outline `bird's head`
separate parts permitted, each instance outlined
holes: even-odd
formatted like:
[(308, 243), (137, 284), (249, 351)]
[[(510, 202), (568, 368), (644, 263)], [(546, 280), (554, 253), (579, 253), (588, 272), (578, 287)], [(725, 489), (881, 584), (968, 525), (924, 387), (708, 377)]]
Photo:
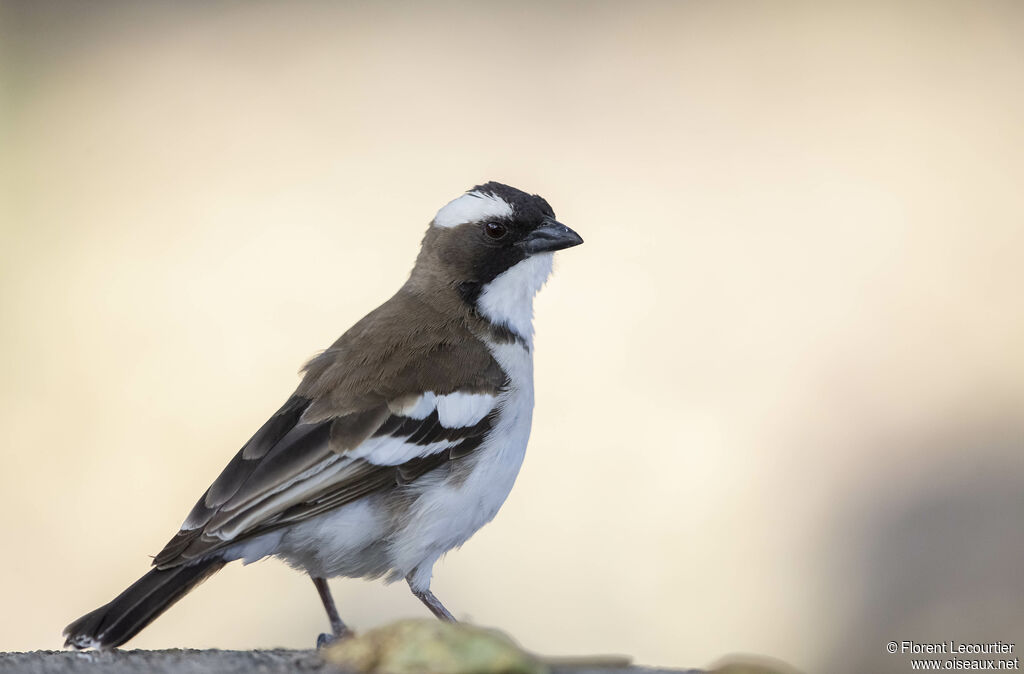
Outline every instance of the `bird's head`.
[(532, 299), (551, 273), (553, 252), (584, 243), (582, 238), (573, 230), (557, 221), (551, 207), (545, 199), (493, 181), (475, 187), (442, 207), (431, 222), (410, 280), (422, 291), (430, 293), (450, 288), (456, 291), (461, 300), (495, 324), (507, 328), (528, 342), (532, 336)]
[(424, 240), (414, 272), (456, 289), (463, 300), (495, 322), (508, 324), (514, 330), (518, 328), (510, 318), (517, 304), (525, 304), (532, 313), (532, 299), (550, 274), (553, 252), (581, 244), (583, 240), (575, 231), (557, 221), (551, 207), (545, 199), (497, 182), (489, 182), (473, 188), (440, 209), (432, 221)]

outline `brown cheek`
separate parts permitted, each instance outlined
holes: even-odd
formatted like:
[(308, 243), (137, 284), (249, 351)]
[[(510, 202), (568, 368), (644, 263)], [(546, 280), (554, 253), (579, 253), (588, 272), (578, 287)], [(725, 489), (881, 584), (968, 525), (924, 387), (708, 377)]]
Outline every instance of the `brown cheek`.
[(438, 241), (439, 261), (459, 279), (468, 278), (474, 266), (475, 254), (479, 247), (478, 242), (479, 234), (474, 225), (460, 225), (460, 226), (444, 231)]

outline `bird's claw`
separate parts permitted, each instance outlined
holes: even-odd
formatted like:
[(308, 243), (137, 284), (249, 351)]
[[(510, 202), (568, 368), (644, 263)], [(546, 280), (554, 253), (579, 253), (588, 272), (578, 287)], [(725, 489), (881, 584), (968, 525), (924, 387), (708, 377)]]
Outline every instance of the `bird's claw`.
[(320, 649), (329, 646), (342, 640), (351, 637), (354, 633), (350, 630), (347, 629), (340, 634), (334, 634), (322, 633), (318, 636), (316, 644), (317, 649)]

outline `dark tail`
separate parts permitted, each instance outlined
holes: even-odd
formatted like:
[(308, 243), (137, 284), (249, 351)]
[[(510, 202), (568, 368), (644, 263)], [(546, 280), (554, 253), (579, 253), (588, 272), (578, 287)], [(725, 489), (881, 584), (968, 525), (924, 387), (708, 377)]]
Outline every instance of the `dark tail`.
[(66, 627), (63, 634), (66, 638), (65, 647), (108, 649), (117, 647), (129, 640), (172, 605), (200, 583), (224, 566), (225, 562), (219, 558), (211, 558), (187, 565), (163, 569), (152, 569), (109, 603), (83, 616)]

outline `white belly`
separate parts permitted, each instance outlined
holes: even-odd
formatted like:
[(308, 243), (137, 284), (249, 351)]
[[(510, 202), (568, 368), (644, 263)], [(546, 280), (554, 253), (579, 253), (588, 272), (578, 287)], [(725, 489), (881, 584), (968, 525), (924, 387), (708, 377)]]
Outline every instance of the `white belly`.
[(472, 453), (452, 466), (452, 471), (438, 470), (421, 477), (401, 495), (377, 494), (294, 526), (284, 532), (276, 553), (290, 564), (318, 576), (376, 577), (387, 574), (388, 582), (409, 577), (415, 586), (427, 588), (433, 563), (446, 552), (461, 545), (495, 516), (510, 492), (522, 464), (531, 429), (534, 399), (532, 357), (528, 350), (515, 344), (491, 345), (492, 352), (510, 379), (509, 389), (500, 396), (498, 421), (485, 442)]
[(520, 345), (515, 344), (491, 345), (492, 352), (509, 377), (510, 386), (498, 401), (500, 411), (497, 423), (485, 442), (470, 456), (462, 478), (429, 484), (424, 486), (406, 524), (396, 535), (390, 549), (394, 566), (393, 579), (414, 574), (413, 583), (425, 587), (429, 584), (430, 570), (434, 562), (446, 552), (461, 545), (485, 524), (492, 520), (510, 493), (523, 461), (531, 429), (534, 401), (532, 355)]

